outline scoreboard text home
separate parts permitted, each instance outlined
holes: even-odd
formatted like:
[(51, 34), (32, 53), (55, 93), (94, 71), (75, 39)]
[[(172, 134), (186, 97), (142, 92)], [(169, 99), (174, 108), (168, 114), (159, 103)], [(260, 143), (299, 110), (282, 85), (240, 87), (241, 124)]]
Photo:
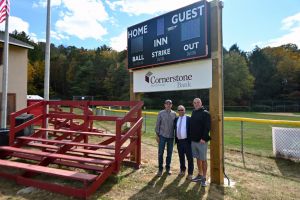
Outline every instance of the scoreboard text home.
[(148, 67), (183, 61), (209, 57), (208, 28), (208, 8), (209, 4), (205, 1), (200, 1), (182, 8), (178, 9), (128, 28), (127, 36), (128, 56), (128, 69), (134, 69)]

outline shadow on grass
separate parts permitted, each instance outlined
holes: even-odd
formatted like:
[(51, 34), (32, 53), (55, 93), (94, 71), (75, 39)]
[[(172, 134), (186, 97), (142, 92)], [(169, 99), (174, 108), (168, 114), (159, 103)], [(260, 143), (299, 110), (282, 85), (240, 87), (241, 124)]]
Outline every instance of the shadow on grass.
[(137, 193), (133, 195), (133, 196), (129, 198), (130, 200), (137, 199), (156, 199), (157, 196), (160, 192), (163, 187), (164, 184), (167, 178), (167, 174), (165, 172), (161, 177), (155, 176), (154, 176), (148, 184)]
[(207, 199), (216, 200), (223, 200), (224, 198), (225, 193), (224, 186), (220, 185), (213, 184), (211, 183), (209, 187), (207, 198)]
[[(199, 183), (194, 183), (187, 180), (182, 176), (177, 176), (172, 182), (165, 186), (166, 179), (172, 177), (165, 174), (160, 178), (156, 176), (151, 179), (151, 181), (143, 188), (138, 192), (129, 198), (129, 200), (146, 199), (174, 199), (185, 200), (187, 199), (192, 200), (196, 200), (203, 199), (206, 195), (208, 199), (223, 199), (224, 191), (216, 186), (211, 187), (207, 188), (201, 187)], [(216, 194), (210, 194), (212, 193), (218, 193)]]
[(277, 166), (283, 176), (286, 178), (288, 177), (290, 179), (295, 181), (300, 182), (300, 162), (295, 162), (287, 159), (279, 158), (274, 158)]
[(135, 173), (135, 170), (132, 169), (127, 173), (122, 174), (122, 173), (114, 175), (109, 176), (104, 182), (98, 189), (91, 197), (88, 198), (91, 200), (95, 200), (102, 196), (103, 196), (111, 190), (114, 186), (122, 181), (122, 179), (123, 179)]
[[(277, 161), (277, 158), (276, 160), (276, 164), (277, 162), (280, 164), (277, 164), (280, 171), (281, 171), (282, 175), (277, 174), (270, 171), (268, 172), (251, 168), (247, 167), (238, 166), (238, 165), (226, 162), (226, 165), (230, 165), (230, 166), (248, 171), (262, 174), (285, 179), (299, 183), (300, 183), (300, 176), (299, 178), (300, 170), (300, 163), (293, 163), (294, 166), (292, 168), (286, 161), (286, 160), (281, 159), (281, 161)], [(288, 161), (291, 162), (293, 161)]]

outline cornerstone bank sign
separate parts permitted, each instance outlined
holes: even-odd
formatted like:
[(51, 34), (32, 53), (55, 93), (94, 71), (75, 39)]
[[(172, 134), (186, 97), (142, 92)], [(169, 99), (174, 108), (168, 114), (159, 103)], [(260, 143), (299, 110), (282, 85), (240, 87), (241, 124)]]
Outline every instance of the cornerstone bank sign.
[(166, 91), (187, 90), (207, 88), (211, 88), (212, 68), (211, 70), (212, 62), (210, 58), (205, 60), (197, 61), (186, 63), (179, 64), (175, 64), (172, 66), (146, 69), (134, 71), (133, 78), (134, 92), (145, 92)]

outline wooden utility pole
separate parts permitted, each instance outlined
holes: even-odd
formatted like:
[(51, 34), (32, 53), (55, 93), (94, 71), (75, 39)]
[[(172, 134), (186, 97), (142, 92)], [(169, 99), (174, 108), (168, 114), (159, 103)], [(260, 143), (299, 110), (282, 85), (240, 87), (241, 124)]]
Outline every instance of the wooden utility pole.
[(223, 77), (222, 52), (223, 45), (222, 36), (222, 13), (223, 3), (219, 0), (215, 0), (210, 3), (210, 13), (211, 23), (210, 27), (211, 35), (211, 47), (212, 69), (212, 87), (209, 94), (209, 103), (211, 118), (211, 132), (210, 153), (211, 165), (210, 163), (211, 177), (211, 182), (215, 183), (220, 185), (224, 183), (223, 162), (223, 150), (222, 146), (223, 141), (222, 137), (223, 131)]

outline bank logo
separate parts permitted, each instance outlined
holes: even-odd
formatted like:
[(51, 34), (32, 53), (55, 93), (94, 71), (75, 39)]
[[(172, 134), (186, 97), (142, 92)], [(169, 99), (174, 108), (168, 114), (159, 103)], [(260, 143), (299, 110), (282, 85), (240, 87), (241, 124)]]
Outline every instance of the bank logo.
[(150, 78), (153, 74), (153, 73), (149, 71), (145, 76), (145, 81), (148, 83), (150, 83)]

